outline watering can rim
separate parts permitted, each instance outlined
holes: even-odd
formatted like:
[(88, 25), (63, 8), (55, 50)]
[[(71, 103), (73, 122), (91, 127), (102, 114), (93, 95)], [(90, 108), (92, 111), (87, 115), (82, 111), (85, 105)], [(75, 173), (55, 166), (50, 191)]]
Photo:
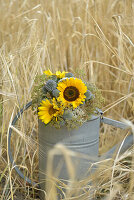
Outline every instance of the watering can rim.
[[(101, 118), (101, 114), (94, 114), (96, 115), (91, 115), (91, 118), (84, 122), (84, 123), (96, 120), (96, 119)], [(47, 127), (50, 126), (49, 124), (44, 124), (44, 123), (45, 122), (42, 122), (42, 120), (38, 118), (38, 122), (40, 122), (43, 123), (44, 125), (45, 126)], [(52, 127), (54, 128), (56, 127), (51, 126)], [(65, 126), (61, 126), (61, 128), (63, 127)]]

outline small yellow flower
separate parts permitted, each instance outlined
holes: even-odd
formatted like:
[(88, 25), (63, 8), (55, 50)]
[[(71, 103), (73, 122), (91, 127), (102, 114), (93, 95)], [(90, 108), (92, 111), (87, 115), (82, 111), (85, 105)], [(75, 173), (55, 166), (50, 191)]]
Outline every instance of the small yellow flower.
[(49, 76), (53, 75), (53, 73), (49, 70), (47, 70), (43, 72), (45, 73), (45, 74)]
[(56, 71), (56, 74), (57, 78), (61, 78), (60, 79), (65, 77), (65, 74), (68, 72), (62, 71), (64, 72)]
[(58, 84), (57, 89), (60, 91), (59, 96), (57, 100), (62, 102), (64, 106), (74, 105), (73, 106), (73, 108), (75, 108), (84, 102), (86, 97), (84, 94), (86, 93), (87, 89), (87, 88), (84, 83), (83, 83), (81, 79), (73, 78), (69, 78), (64, 80)]
[(47, 70), (43, 72), (45, 73), (45, 74), (49, 76), (56, 75), (58, 79), (59, 77), (60, 79), (65, 77), (65, 74), (69, 72), (62, 71), (64, 72), (58, 71), (57, 70), (55, 74), (50, 71), (51, 70)]
[(43, 120), (41, 121), (44, 122), (46, 124), (47, 124), (51, 121), (53, 117), (56, 117), (56, 121), (57, 120), (57, 116), (63, 114), (63, 112), (62, 108), (60, 108), (57, 106), (55, 98), (53, 98), (52, 103), (47, 99), (45, 100), (46, 101), (42, 100), (41, 105), (42, 106), (38, 107), (39, 112), (38, 113), (39, 119)]

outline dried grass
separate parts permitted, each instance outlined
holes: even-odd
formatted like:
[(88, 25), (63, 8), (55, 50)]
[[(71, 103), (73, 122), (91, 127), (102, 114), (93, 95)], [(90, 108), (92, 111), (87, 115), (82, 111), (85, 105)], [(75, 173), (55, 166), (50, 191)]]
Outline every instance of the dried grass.
[[(1, 127), (0, 136), (0, 157), (1, 161), (0, 168), (0, 196), (1, 200), (15, 199), (18, 193), (23, 194), (22, 199), (37, 199), (37, 195), (38, 191), (24, 183), (18, 176), (9, 164), (7, 157), (7, 135), (14, 112), (14, 108), (19, 109), (31, 99), (31, 92), (35, 76), (42, 73), (45, 69), (49, 68), (53, 71), (59, 69), (74, 72), (80, 77), (96, 84), (101, 90), (106, 101), (103, 110), (106, 116), (119, 120), (123, 118), (133, 122), (134, 108), (134, 100), (133, 96), (134, 86), (134, 66), (133, 62), (134, 58), (134, 21), (133, 23), (134, 14), (133, 10), (134, 4), (133, 0), (108, 0), (82, 0), (52, 0), (48, 1), (38, 0), (31, 1), (15, 0), (2, 0), (0, 8), (0, 73), (0, 95), (1, 100), (0, 105), (0, 123)], [(77, 198), (68, 197), (69, 200), (74, 199), (90, 199), (91, 191), (94, 191), (93, 195), (97, 195), (101, 200), (103, 195), (106, 200), (114, 200), (118, 199), (129, 200), (134, 199), (133, 178), (133, 149), (112, 160), (103, 163), (99, 163), (99, 168), (92, 176), (92, 181), (94, 184), (90, 187), (88, 183), (91, 177), (87, 177), (87, 180), (76, 184), (80, 189), (84, 187), (85, 196), (80, 196), (76, 190)], [(12, 140), (12, 148), (14, 152), (14, 157), (16, 161), (21, 167), (25, 174), (38, 182), (38, 157), (34, 147), (30, 148), (31, 144), (37, 145), (37, 119), (30, 110), (22, 116), (15, 130)], [(120, 136), (125, 134), (124, 132), (106, 125), (101, 126), (100, 145), (100, 152), (104, 152), (120, 140)], [(69, 185), (70, 189), (74, 187), (74, 183), (72, 181)], [(50, 200), (56, 199), (54, 191), (52, 196)]]

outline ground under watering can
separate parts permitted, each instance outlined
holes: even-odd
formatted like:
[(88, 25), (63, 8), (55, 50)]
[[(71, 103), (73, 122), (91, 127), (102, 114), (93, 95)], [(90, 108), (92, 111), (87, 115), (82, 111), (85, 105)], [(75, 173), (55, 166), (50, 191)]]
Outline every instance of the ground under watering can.
[[(101, 112), (99, 115), (93, 116), (89, 121), (85, 122), (82, 126), (77, 129), (69, 130), (65, 127), (59, 129), (49, 126), (45, 126), (39, 119), (38, 127), (39, 133), (39, 182), (42, 183), (38, 186), (42, 189), (40, 190), (45, 190), (45, 181), (47, 177), (46, 173), (47, 161), (47, 157), (48, 153), (55, 145), (59, 143), (65, 145), (69, 149), (82, 155), (87, 155), (92, 159), (88, 160), (84, 160), (81, 156), (81, 158), (73, 158), (73, 164), (76, 169), (75, 174), (76, 179), (79, 180), (85, 176), (86, 176), (88, 170), (91, 164), (102, 158), (98, 156), (99, 142), (99, 134), (101, 122), (102, 123), (108, 124), (118, 128), (125, 129), (129, 127), (125, 123), (110, 119), (105, 117), (104, 118)], [(8, 149), (9, 157), (10, 161), (19, 175), (27, 182), (33, 185), (37, 185), (36, 183), (32, 182), (29, 178), (25, 177), (16, 165), (13, 159), (11, 151), (11, 140), (12, 128), (9, 129), (8, 144)], [(126, 139), (124, 143), (120, 152), (121, 153), (128, 149), (128, 148), (132, 146), (133, 142), (133, 136), (131, 133)], [(63, 161), (59, 174), (59, 178), (67, 180), (69, 177), (65, 163)], [(11, 125), (15, 125), (15, 124), (24, 111), (28, 109), (32, 104), (30, 101), (24, 108), (20, 110), (13, 120)], [(53, 165), (53, 169), (56, 169), (59, 164), (63, 159), (62, 155), (59, 155), (54, 158)], [(114, 152), (115, 146), (105, 154), (105, 158), (110, 158)], [(39, 196), (44, 199), (43, 193)]]

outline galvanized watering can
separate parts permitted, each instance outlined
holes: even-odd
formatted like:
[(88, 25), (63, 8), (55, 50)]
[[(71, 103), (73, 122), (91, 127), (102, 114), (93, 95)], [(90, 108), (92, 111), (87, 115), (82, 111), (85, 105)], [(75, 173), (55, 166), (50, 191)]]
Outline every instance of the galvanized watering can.
[[(45, 189), (45, 185), (44, 181), (47, 177), (45, 173), (46, 173), (46, 167), (48, 151), (52, 149), (54, 145), (60, 143), (64, 145), (69, 149), (73, 151), (78, 152), (81, 154), (88, 155), (92, 160), (87, 160), (80, 158), (73, 158), (73, 163), (76, 170), (76, 179), (78, 180), (84, 178), (87, 174), (87, 172), (91, 164), (92, 163), (97, 161), (102, 158), (98, 156), (99, 142), (99, 138), (100, 124), (103, 123), (111, 125), (118, 128), (125, 129), (129, 127), (125, 123), (110, 119), (105, 117), (104, 118), (101, 112), (98, 116), (92, 116), (92, 118), (81, 126), (79, 129), (74, 129), (69, 131), (66, 127), (60, 128), (62, 129), (57, 129), (48, 125), (46, 126), (39, 120), (39, 149), (39, 182), (41, 183), (39, 187), (43, 190)], [(17, 173), (27, 182), (33, 185), (38, 185), (34, 182), (32, 182), (29, 178), (25, 177), (16, 165), (13, 159), (11, 151), (11, 139), (12, 127), (9, 131), (8, 142), (8, 148), (9, 158)], [(132, 146), (133, 142), (133, 136), (131, 133), (126, 139), (121, 149), (120, 153), (122, 153), (130, 147)], [(66, 180), (70, 178), (69, 177), (65, 163), (63, 162), (58, 178)], [(29, 102), (24, 108), (20, 110), (13, 120), (11, 125), (15, 125), (18, 119), (26, 109), (27, 109), (31, 106), (32, 102)], [(64, 159), (62, 155), (59, 155), (54, 158), (53, 167), (54, 171), (60, 163)], [(114, 147), (105, 154), (105, 158), (110, 158), (116, 148)], [(39, 196), (44, 200), (43, 194)]]

